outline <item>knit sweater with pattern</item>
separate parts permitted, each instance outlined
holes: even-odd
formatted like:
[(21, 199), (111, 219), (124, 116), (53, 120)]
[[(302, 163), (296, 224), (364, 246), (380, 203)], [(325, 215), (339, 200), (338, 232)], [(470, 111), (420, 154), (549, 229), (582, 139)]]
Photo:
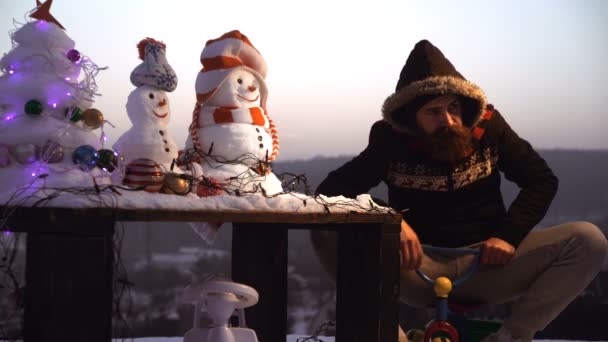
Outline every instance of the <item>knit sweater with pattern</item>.
[[(499, 112), (490, 108), (484, 120), (480, 120), (474, 127), (474, 151), (464, 160), (455, 165), (444, 165), (435, 163), (425, 158), (417, 147), (418, 137), (394, 129), (386, 120), (377, 121), (372, 127), (367, 148), (356, 157), (328, 175), (318, 188), (317, 193), (333, 196), (341, 195), (352, 197), (367, 192), (382, 181), (388, 185), (389, 206), (403, 212), (404, 218), (417, 233), (422, 243), (447, 247), (464, 246), (483, 241), (491, 237), (497, 237), (517, 246), (527, 234), (544, 216), (557, 190), (558, 180), (546, 163), (527, 141), (519, 137), (510, 127)], [(500, 191), (501, 171), (507, 180), (517, 184), (520, 188), (519, 194), (507, 210)]]

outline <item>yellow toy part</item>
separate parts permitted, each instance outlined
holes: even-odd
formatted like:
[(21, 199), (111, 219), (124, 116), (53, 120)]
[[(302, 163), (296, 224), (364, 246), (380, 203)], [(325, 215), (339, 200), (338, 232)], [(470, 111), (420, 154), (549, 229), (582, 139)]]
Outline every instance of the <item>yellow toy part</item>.
[(439, 277), (435, 280), (433, 288), (437, 297), (442, 298), (447, 298), (452, 289), (452, 283), (450, 279), (446, 277)]

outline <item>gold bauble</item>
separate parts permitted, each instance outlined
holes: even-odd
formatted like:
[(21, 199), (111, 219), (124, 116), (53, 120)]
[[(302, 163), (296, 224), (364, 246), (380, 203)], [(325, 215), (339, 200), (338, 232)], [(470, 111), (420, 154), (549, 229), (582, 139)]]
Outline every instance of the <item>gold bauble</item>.
[(160, 191), (161, 193), (170, 194), (185, 195), (190, 192), (190, 182), (186, 178), (181, 175), (174, 173), (166, 173), (163, 181), (163, 185)]
[(92, 129), (96, 129), (100, 127), (103, 123), (104, 119), (103, 114), (98, 110), (94, 108), (90, 108), (82, 112), (82, 120), (84, 121), (85, 125)]

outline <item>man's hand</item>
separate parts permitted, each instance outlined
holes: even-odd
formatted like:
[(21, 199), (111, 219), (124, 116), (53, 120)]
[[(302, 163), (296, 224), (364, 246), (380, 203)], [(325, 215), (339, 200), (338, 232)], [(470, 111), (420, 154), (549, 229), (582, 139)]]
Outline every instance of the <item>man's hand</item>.
[(498, 238), (492, 237), (485, 241), (482, 245), (481, 264), (486, 265), (503, 265), (509, 262), (515, 252), (515, 247), (503, 240)]
[(409, 270), (413, 270), (419, 268), (421, 264), (422, 260), (423, 253), (422, 248), (417, 235), (414, 231), (404, 219), (401, 222), (400, 242), (401, 260), (401, 265), (402, 269)]

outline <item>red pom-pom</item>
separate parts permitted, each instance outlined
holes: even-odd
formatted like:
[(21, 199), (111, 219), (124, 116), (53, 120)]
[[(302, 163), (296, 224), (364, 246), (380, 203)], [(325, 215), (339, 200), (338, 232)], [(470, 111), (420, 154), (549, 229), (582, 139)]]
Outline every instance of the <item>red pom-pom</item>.
[(199, 197), (207, 197), (221, 195), (223, 191), (218, 180), (214, 178), (203, 177), (203, 179), (198, 183), (197, 187), (196, 192)]
[(139, 53), (139, 57), (142, 61), (144, 60), (145, 46), (150, 43), (153, 43), (161, 45), (164, 49), (166, 49), (166, 45), (162, 42), (156, 40), (152, 38), (147, 37), (147, 38), (141, 40), (137, 45), (137, 46)]

